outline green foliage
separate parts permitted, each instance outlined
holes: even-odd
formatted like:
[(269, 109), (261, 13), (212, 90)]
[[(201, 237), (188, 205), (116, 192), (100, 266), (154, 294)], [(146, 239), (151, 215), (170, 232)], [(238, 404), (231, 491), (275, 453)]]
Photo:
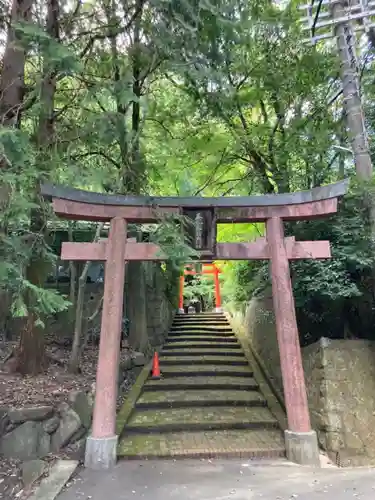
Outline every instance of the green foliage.
[(25, 275), (25, 270), (29, 264), (30, 260), (37, 258), (43, 261), (44, 265), (52, 264), (56, 257), (53, 254), (42, 238), (39, 238), (35, 235), (26, 233), (25, 231), (11, 231), (7, 236), (0, 232), (0, 290), (11, 295), (11, 307), (10, 312), (13, 317), (26, 317), (31, 311), (36, 318), (37, 324), (41, 326), (43, 322), (42, 318), (67, 309), (70, 304), (66, 299), (55, 291), (38, 286), (30, 282)]
[[(265, 1), (152, 0), (149, 4), (99, 1), (94, 2), (60, 3), (58, 40), (46, 32), (45, 9), (34, 9), (34, 23), (17, 23), (17, 30), (26, 51), (24, 96), (19, 128), (0, 128), (0, 155), (2, 183), (11, 194), (1, 217), (0, 252), (0, 289), (11, 291), (14, 299), (13, 314), (24, 314), (26, 301), (39, 317), (66, 307), (65, 301), (27, 279), (26, 270), (32, 259), (40, 258), (48, 263), (52, 257), (49, 247), (39, 234), (29, 234), (32, 210), (42, 207), (34, 189), (43, 179), (93, 191), (164, 195), (238, 195), (296, 191), (331, 182), (353, 171), (353, 162), (335, 149), (336, 144), (349, 145), (343, 125), (336, 48), (301, 44), (302, 34), (295, 3), (282, 4)], [(372, 250), (359, 193), (353, 192), (340, 207), (339, 215), (329, 220), (290, 225), (286, 230), (302, 239), (328, 238), (332, 243), (334, 259), (326, 262), (306, 261), (293, 264), (293, 279), (300, 321), (319, 323), (319, 330), (340, 331), (342, 311), (359, 311), (372, 320)], [(169, 259), (164, 271), (171, 276), (171, 297), (175, 297), (175, 278), (184, 263), (197, 257), (181, 233), (188, 221), (178, 218), (163, 218), (158, 226), (147, 226), (152, 241), (158, 244)], [(242, 305), (268, 285), (268, 264), (263, 262), (239, 263), (223, 264), (223, 293), (226, 300)], [(262, 225), (219, 226), (219, 241), (251, 241), (264, 232)], [(52, 82), (57, 86), (52, 91), (52, 114), (48, 119), (45, 143), (40, 143), (40, 125), (48, 107), (42, 94), (45, 84)], [(363, 82), (373, 125), (372, 86), (373, 61), (367, 61), (363, 69), (369, 83)], [(192, 286), (195, 294), (213, 295), (212, 281), (203, 279)], [(0, 25), (2, 40), (6, 39), (5, 26)]]
[(192, 223), (191, 220), (186, 217), (177, 214), (170, 216), (165, 216), (160, 219), (159, 223), (148, 227), (149, 237), (149, 241), (155, 243), (160, 246), (161, 256), (166, 256), (168, 263), (174, 271), (179, 271), (186, 262), (198, 257), (198, 253), (188, 244), (186, 236), (186, 231)]
[(213, 278), (203, 275), (193, 275), (187, 283), (185, 278), (184, 295), (184, 299), (190, 303), (199, 302), (201, 296), (203, 297), (205, 302), (206, 308), (214, 307), (214, 289)]
[[(367, 207), (363, 201), (371, 195), (373, 199), (374, 188), (353, 186), (350, 192), (341, 202), (338, 214), (330, 218), (304, 222), (290, 223), (286, 226), (286, 234), (294, 235), (297, 240), (330, 240), (332, 250), (332, 259), (324, 260), (300, 260), (291, 262), (291, 271), (295, 301), (302, 343), (310, 343), (323, 336), (342, 338), (344, 331), (366, 338), (374, 338), (372, 326), (374, 317), (373, 308), (373, 280), (372, 271), (374, 264), (374, 247), (371, 235)], [(268, 262), (243, 262), (235, 264), (232, 279), (233, 300), (240, 307), (253, 296), (264, 293), (270, 293)]]

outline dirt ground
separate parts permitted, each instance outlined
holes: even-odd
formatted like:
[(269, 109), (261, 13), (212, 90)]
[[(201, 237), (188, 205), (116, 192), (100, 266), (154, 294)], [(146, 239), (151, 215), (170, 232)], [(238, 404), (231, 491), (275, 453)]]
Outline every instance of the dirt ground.
[[(89, 346), (85, 349), (80, 366), (82, 372), (77, 375), (68, 373), (67, 368), (71, 348), (69, 344), (60, 346), (54, 344), (53, 339), (49, 338), (47, 342), (47, 350), (49, 365), (45, 373), (35, 377), (23, 377), (19, 374), (9, 373), (1, 370), (2, 362), (16, 346), (16, 342), (0, 342), (0, 408), (15, 408), (23, 406), (46, 405), (51, 405), (55, 407), (62, 402), (67, 400), (69, 395), (73, 391), (89, 391), (94, 388), (98, 353), (98, 346)], [(5, 460), (0, 457), (0, 500), (23, 500), (27, 497), (27, 493), (23, 488), (20, 466), (21, 462), (17, 460)], [(134, 374), (128, 370), (122, 383), (117, 406), (121, 405), (134, 380)], [(44, 459), (51, 463), (57, 458), (69, 458), (69, 451), (63, 451), (57, 455), (50, 455)], [(131, 350), (124, 348), (121, 352), (121, 361), (125, 361), (131, 354)]]

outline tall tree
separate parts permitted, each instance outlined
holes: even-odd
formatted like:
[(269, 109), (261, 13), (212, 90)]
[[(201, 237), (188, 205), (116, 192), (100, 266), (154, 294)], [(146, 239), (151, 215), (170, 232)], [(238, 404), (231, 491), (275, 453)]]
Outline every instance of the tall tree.
[[(31, 248), (30, 257), (26, 271), (26, 278), (31, 284), (40, 288), (44, 286), (50, 267), (50, 262), (46, 257), (45, 243), (47, 236), (45, 211), (39, 192), (39, 183), (45, 176), (44, 171), (48, 169), (47, 165), (51, 158), (49, 152), (53, 142), (54, 130), (54, 104), (56, 88), (56, 80), (55, 67), (47, 53), (53, 53), (53, 42), (57, 43), (59, 39), (59, 5), (58, 0), (47, 0), (46, 5), (47, 11), (45, 29), (48, 36), (43, 59), (43, 65), (40, 85), (39, 108), (39, 116), (36, 133), (36, 139), (37, 161), (44, 166), (36, 177), (36, 181), (33, 187), (35, 207), (31, 209), (30, 218), (30, 233), (29, 244)], [(23, 374), (36, 374), (43, 370), (45, 363), (44, 333), (34, 311), (35, 301), (38, 300), (32, 290), (27, 290), (25, 298), (28, 314), (21, 332), (18, 354), (19, 371)]]
[[(33, 0), (13, 0), (10, 15), (10, 21), (8, 26), (6, 43), (2, 63), (0, 78), (0, 122), (3, 127), (19, 127), (21, 118), (22, 107), (24, 91), (24, 73), (26, 50), (21, 40), (20, 34), (16, 27), (18, 23), (30, 21)], [(9, 199), (10, 191), (10, 187), (5, 177), (3, 171), (2, 177), (3, 179), (0, 185), (0, 210), (5, 209)], [(0, 169), (5, 170), (9, 165), (10, 161), (7, 157), (5, 151), (0, 149)]]

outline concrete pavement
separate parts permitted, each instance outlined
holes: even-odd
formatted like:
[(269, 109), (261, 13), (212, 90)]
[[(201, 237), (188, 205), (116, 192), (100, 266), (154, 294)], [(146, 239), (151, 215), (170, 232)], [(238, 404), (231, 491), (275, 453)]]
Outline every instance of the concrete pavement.
[(113, 471), (108, 473), (83, 470), (74, 483), (64, 492), (59, 495), (58, 500), (175, 500), (253, 500), (257, 499), (268, 500), (340, 500), (375, 500), (375, 469), (367, 468), (347, 469), (327, 468), (319, 469), (297, 466), (282, 460), (276, 462), (239, 460), (185, 460), (181, 461), (121, 461)]

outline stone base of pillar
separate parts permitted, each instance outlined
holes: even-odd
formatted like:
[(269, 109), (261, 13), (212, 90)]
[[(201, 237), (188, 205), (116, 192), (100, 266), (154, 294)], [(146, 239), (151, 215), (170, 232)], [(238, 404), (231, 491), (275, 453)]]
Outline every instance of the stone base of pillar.
[(184, 314), (185, 313), (184, 309), (178, 309), (178, 314)]
[(221, 307), (216, 307), (215, 310), (216, 313), (222, 313), (223, 312), (223, 308)]
[(315, 467), (320, 467), (320, 460), (317, 436), (315, 431), (305, 432), (293, 432), (286, 429), (285, 434), (286, 456), (292, 462), (302, 465), (307, 465)]
[(116, 436), (105, 438), (96, 438), (89, 436), (86, 443), (85, 458), (85, 467), (96, 470), (107, 470), (115, 466), (117, 459), (117, 452), (118, 436)]

